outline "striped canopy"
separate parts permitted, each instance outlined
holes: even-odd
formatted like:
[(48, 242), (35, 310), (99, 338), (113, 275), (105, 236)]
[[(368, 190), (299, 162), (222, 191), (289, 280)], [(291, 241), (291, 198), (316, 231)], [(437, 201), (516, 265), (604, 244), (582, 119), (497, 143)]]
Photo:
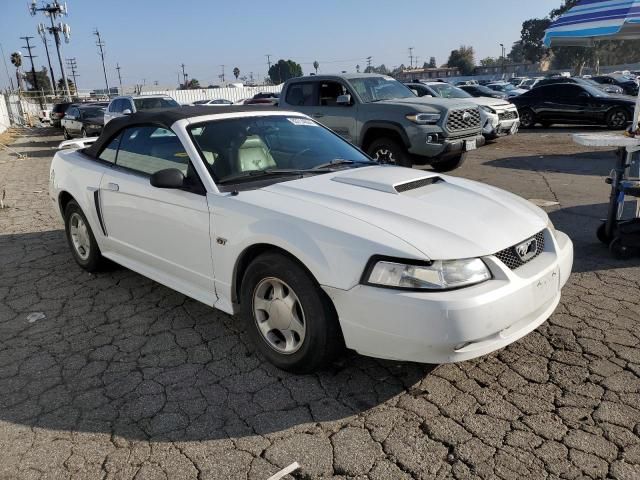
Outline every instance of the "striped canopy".
[(574, 7), (557, 19), (546, 31), (544, 42), (548, 47), (557, 46), (590, 46), (600, 40), (613, 40), (640, 39), (640, 0), (582, 0)]

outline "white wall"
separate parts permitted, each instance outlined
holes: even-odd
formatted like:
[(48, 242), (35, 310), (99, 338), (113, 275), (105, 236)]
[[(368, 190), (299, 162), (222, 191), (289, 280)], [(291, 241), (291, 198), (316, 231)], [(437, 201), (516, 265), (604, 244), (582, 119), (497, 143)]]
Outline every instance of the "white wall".
[(232, 88), (206, 89), (190, 90), (168, 90), (146, 91), (141, 95), (153, 95), (164, 94), (170, 96), (175, 99), (178, 103), (185, 104), (200, 100), (213, 99), (226, 99), (232, 101), (237, 101), (253, 97), (256, 93), (263, 92), (271, 92), (278, 93), (282, 90), (282, 85), (276, 86), (266, 86), (254, 87)]
[(0, 134), (7, 130), (10, 125), (10, 119), (8, 111), (8, 107), (6, 102), (6, 98), (4, 95), (0, 95)]

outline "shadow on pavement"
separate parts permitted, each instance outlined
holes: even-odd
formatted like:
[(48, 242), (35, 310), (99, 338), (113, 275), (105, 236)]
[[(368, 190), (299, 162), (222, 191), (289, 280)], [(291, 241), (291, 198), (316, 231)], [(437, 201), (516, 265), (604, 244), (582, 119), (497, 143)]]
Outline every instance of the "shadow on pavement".
[(38, 428), (90, 432), (106, 432), (132, 439), (183, 441), (232, 438), (277, 432), (315, 422), (340, 420), (383, 403), (421, 381), (435, 367), (374, 360), (349, 353), (331, 368), (313, 375), (295, 376), (279, 371), (254, 354), (238, 324), (238, 320), (192, 300), (124, 268), (113, 268), (94, 276), (77, 267), (67, 249), (62, 230), (0, 236), (0, 420)]
[(512, 157), (494, 160), (485, 162), (486, 165), (494, 167), (521, 170), (554, 172), (559, 173), (567, 173), (577, 175), (598, 176), (603, 177), (608, 176), (615, 163), (615, 151), (595, 151), (593, 152), (579, 153), (563, 155), (541, 155), (518, 157)]

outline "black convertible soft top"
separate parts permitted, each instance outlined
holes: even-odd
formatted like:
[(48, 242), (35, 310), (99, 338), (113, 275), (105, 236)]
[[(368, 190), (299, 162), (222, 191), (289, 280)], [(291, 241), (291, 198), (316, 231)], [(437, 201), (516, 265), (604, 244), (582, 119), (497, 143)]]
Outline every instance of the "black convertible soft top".
[(134, 125), (149, 124), (169, 129), (176, 121), (184, 119), (221, 114), (251, 112), (279, 111), (284, 113), (284, 111), (276, 107), (260, 105), (234, 106), (187, 106), (175, 108), (147, 110), (116, 118), (107, 123), (97, 140), (90, 146), (82, 151), (87, 155), (97, 158), (99, 154), (108, 143), (123, 129)]

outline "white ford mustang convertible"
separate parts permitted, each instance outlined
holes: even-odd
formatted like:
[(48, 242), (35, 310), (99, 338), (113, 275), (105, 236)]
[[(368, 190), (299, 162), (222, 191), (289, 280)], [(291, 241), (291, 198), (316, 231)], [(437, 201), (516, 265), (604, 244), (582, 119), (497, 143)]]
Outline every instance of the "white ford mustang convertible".
[(138, 113), (110, 122), (99, 138), (65, 142), (74, 148), (58, 150), (50, 168), (50, 197), (64, 220), (69, 247), (78, 265), (89, 271), (96, 271), (104, 257), (206, 304), (240, 317), (258, 350), (277, 367), (300, 373), (314, 370), (347, 347), (367, 356), (430, 363), (458, 362), (477, 357), (506, 346), (535, 329), (553, 313), (572, 268), (573, 246), (567, 235), (554, 229), (545, 212), (513, 194), (473, 181), (372, 162), (364, 153), (303, 114), (262, 107), (186, 107), (178, 109)]

